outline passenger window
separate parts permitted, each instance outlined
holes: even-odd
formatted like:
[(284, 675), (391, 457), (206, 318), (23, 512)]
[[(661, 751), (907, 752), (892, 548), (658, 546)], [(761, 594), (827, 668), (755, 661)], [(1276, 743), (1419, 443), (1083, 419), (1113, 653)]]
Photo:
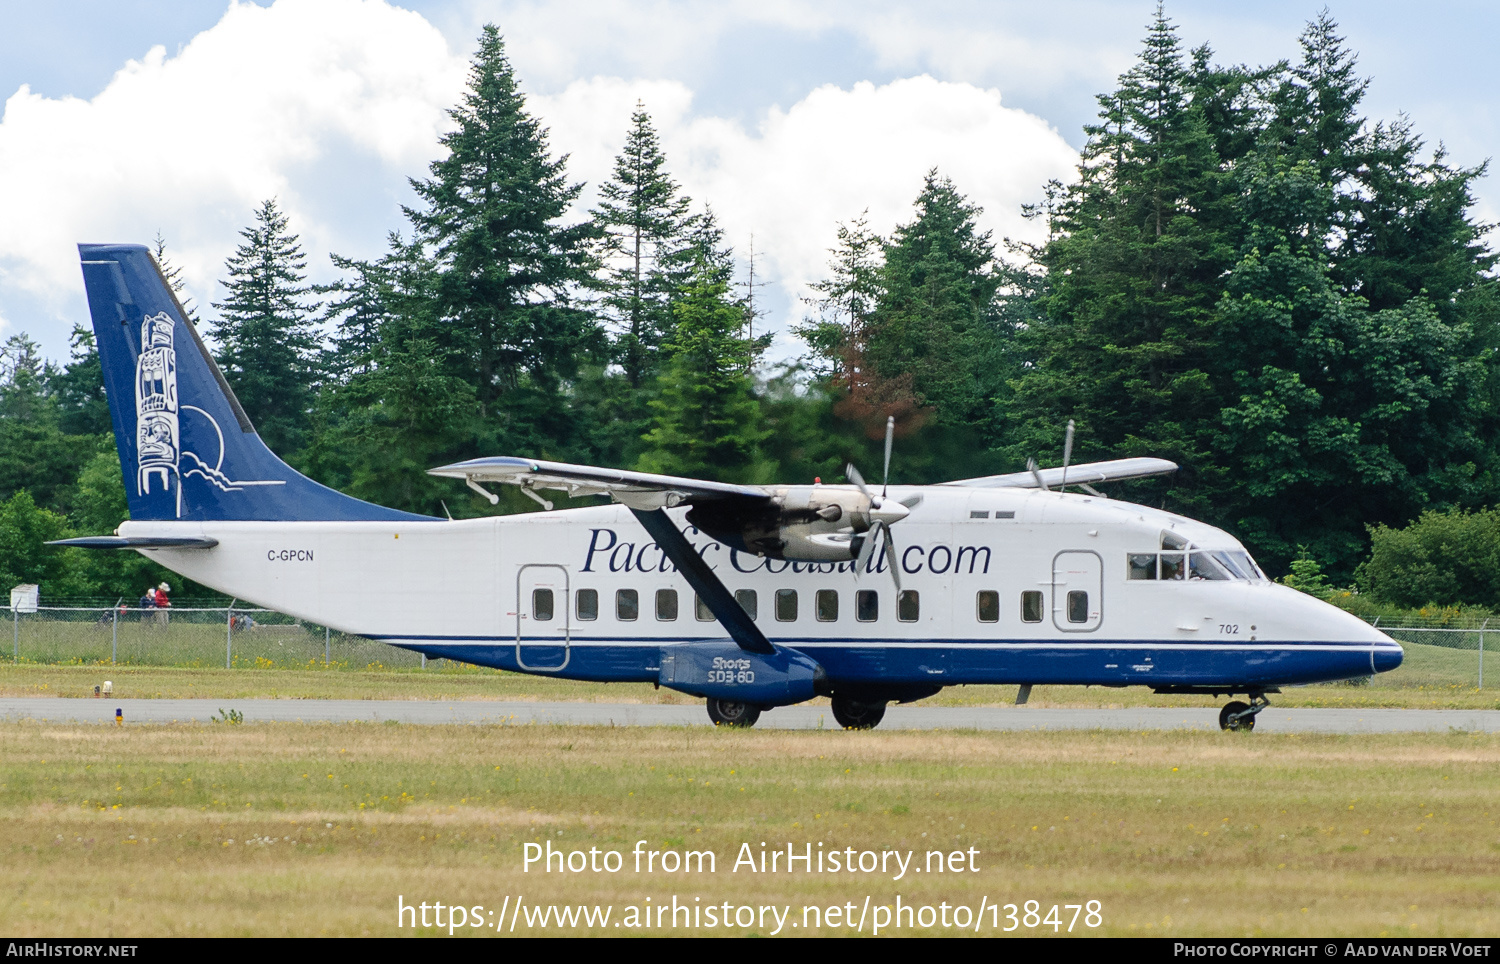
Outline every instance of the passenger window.
[(798, 595), (796, 590), (788, 589), (784, 589), (776, 591), (775, 602), (775, 616), (777, 620), (786, 622), (795, 621), (798, 617)]
[(575, 599), (576, 614), (579, 621), (592, 621), (598, 619), (598, 591), (593, 589), (584, 589), (577, 591)]
[(533, 590), (533, 597), (532, 616), (535, 621), (551, 621), (554, 616), (554, 595), (553, 590), (549, 589), (538, 588)]
[(1028, 623), (1040, 623), (1043, 618), (1043, 596), (1042, 591), (1023, 591), (1021, 599), (1022, 621)]
[(1128, 557), (1128, 580), (1157, 580), (1157, 557), (1155, 553), (1130, 553)]
[(655, 595), (655, 604), (656, 618), (660, 621), (675, 621), (678, 617), (678, 596), (676, 590), (670, 589), (658, 589)]
[(838, 621), (838, 594), (836, 590), (818, 590), (816, 594), (816, 615), (818, 620), (827, 622)]
[(986, 590), (977, 592), (977, 617), (980, 622), (999, 622), (999, 595), (997, 591)]
[(919, 593), (915, 590), (903, 590), (898, 597), (898, 620), (902, 622), (916, 622), (919, 617), (920, 608), (919, 603)]
[(1067, 620), (1071, 623), (1086, 623), (1088, 619), (1089, 594), (1085, 591), (1076, 590), (1067, 592)]
[(616, 592), (616, 606), (617, 618), (622, 621), (633, 621), (637, 619), (639, 614), (639, 605), (638, 592), (633, 589), (621, 589)]
[(856, 620), (862, 622), (875, 622), (878, 618), (878, 592), (873, 590), (859, 590), (856, 594)]
[(754, 620), (758, 618), (758, 597), (755, 590), (736, 590), (734, 595), (737, 602), (750, 618)]
[(695, 593), (695, 616), (697, 620), (706, 622), (715, 620), (714, 615), (704, 600), (700, 596)]
[(1160, 556), (1160, 580), (1183, 580), (1185, 575), (1184, 558), (1184, 553), (1178, 552), (1163, 552)]

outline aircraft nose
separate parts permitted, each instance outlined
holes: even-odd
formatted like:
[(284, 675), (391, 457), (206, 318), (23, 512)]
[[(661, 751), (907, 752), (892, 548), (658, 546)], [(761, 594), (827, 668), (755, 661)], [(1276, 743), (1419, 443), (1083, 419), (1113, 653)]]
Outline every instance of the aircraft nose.
[(1376, 648), (1373, 659), (1373, 665), (1376, 672), (1381, 673), (1396, 669), (1403, 663), (1404, 653), (1399, 647), (1391, 647), (1385, 646)]

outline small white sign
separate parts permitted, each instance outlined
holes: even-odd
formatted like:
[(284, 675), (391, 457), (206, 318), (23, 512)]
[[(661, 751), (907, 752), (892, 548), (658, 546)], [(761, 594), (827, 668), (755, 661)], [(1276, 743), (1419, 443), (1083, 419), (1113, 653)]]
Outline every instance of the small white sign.
[(10, 594), (10, 606), (13, 611), (25, 613), (36, 613), (39, 606), (39, 586), (35, 584), (22, 584), (12, 588)]

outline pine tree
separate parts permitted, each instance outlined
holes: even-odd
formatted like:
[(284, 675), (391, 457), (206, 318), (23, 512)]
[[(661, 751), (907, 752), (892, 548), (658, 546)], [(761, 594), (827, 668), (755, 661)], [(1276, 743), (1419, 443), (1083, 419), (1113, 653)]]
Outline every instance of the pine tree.
[(670, 358), (659, 380), (659, 396), (650, 403), (657, 414), (645, 440), (648, 446), (637, 465), (646, 471), (723, 480), (744, 478), (751, 470), (761, 443), (769, 433), (762, 427), (759, 407), (747, 369), (753, 346), (740, 334), (744, 321), (744, 306), (730, 299), (721, 269), (700, 254), (695, 263), (693, 277), (673, 306), (674, 330), (663, 346)]
[(671, 301), (692, 265), (691, 245), (686, 237), (692, 225), (689, 200), (666, 173), (658, 137), (642, 104), (638, 102), (624, 149), (615, 161), (612, 179), (600, 187), (601, 201), (593, 216), (603, 233), (607, 272), (604, 302), (617, 330), (613, 352), (631, 386), (637, 388), (655, 371), (660, 345), (672, 328)]
[(580, 356), (597, 346), (600, 331), (589, 313), (574, 303), (577, 290), (593, 283), (594, 262), (588, 246), (599, 230), (590, 222), (563, 225), (562, 219), (582, 188), (566, 181), (565, 158), (552, 158), (544, 129), (528, 112), (498, 31), (489, 24), (483, 30), (461, 106), (449, 111), (456, 128), (440, 140), (448, 155), (431, 165), (431, 178), (411, 183), (424, 208), (406, 210), (431, 274), (433, 345), (464, 360), (464, 370), (453, 372), (472, 384), (484, 417), (503, 415), (499, 400), (528, 377), (542, 390), (551, 390), (559, 378), (572, 374)]
[(153, 255), (165, 279), (187, 314), (187, 320), (195, 326), (199, 323), (193, 299), (187, 295), (185, 282), (182, 277), (181, 268), (172, 263), (166, 253), (166, 241), (159, 230), (153, 242)]
[(836, 246), (829, 249), (829, 276), (809, 286), (820, 295), (810, 303), (817, 314), (792, 330), (811, 347), (814, 375), (833, 376), (846, 370), (846, 356), (852, 349), (862, 357), (875, 310), (884, 292), (884, 240), (869, 228), (867, 210), (852, 222), (837, 224)]
[(288, 218), (279, 210), (274, 199), (268, 199), (256, 210), (256, 223), (240, 232), (245, 241), (227, 261), (226, 300), (212, 304), (221, 316), (211, 322), (211, 332), (218, 345), (217, 359), (241, 404), (268, 446), (287, 457), (303, 448), (318, 374), (316, 364), (319, 341), (314, 328), (315, 307), (309, 303), (312, 289), (304, 284), (306, 261), (297, 236), (290, 233)]
[(950, 425), (965, 425), (987, 418), (1003, 367), (999, 357), (1004, 349), (997, 323), (994, 298), (999, 284), (990, 232), (978, 230), (979, 208), (966, 200), (949, 179), (929, 171), (915, 205), (915, 217), (910, 223), (898, 226), (884, 248), (884, 273), (873, 318), (863, 334), (863, 360), (875, 376), (888, 380), (908, 375), (917, 400), (936, 409), (938, 419)]

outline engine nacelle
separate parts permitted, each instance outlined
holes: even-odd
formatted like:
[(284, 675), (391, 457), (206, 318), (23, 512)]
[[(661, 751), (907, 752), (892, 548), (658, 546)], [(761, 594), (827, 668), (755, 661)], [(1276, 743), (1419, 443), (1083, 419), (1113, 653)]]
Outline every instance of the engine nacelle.
[(857, 558), (864, 536), (871, 526), (870, 500), (853, 486), (786, 486), (771, 488), (771, 502), (748, 510), (744, 503), (729, 501), (702, 502), (691, 509), (686, 519), (700, 530), (731, 547), (770, 558), (798, 561), (850, 561)]

